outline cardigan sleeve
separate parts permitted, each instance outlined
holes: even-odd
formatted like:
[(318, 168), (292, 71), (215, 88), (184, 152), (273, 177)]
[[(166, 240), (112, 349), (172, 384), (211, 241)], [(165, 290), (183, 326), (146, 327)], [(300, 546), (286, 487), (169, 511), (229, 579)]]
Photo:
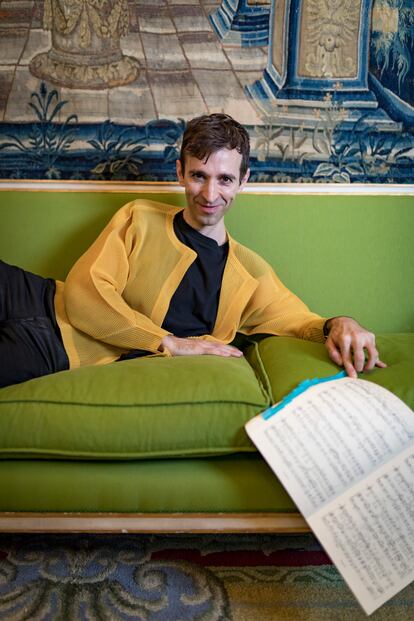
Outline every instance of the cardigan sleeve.
[(308, 307), (280, 281), (268, 264), (258, 279), (258, 285), (251, 297), (242, 315), (239, 331), (245, 334), (266, 334), (284, 336), (292, 336), (308, 340), (322, 342), (324, 341), (323, 328), (326, 319), (310, 311)]
[(130, 307), (123, 298), (123, 291), (126, 285), (129, 273), (129, 255), (136, 242), (130, 203), (118, 211), (93, 244), (71, 269), (65, 283), (64, 294), (65, 309), (69, 320), (72, 325), (97, 340), (124, 349), (142, 349), (154, 352), (159, 351), (162, 338), (169, 333), (155, 324), (146, 316)]

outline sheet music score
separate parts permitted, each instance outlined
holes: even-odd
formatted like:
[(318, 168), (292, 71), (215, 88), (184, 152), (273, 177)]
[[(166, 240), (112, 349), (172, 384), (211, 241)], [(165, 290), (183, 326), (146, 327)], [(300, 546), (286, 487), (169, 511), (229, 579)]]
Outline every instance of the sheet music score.
[(391, 392), (371, 382), (346, 378), (313, 386), (298, 396), (275, 415), (266, 420), (260, 415), (248, 422), (245, 429), (286, 489), (352, 590), (366, 613), (370, 614), (414, 579), (414, 412)]

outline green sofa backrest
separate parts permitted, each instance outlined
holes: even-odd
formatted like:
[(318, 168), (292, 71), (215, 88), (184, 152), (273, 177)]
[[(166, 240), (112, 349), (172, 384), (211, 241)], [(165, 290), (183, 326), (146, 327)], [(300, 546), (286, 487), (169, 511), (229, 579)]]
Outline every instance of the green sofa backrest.
[[(235, 238), (258, 252), (272, 264), (280, 278), (314, 310), (326, 316), (345, 314), (358, 318), (366, 327), (377, 332), (414, 332), (414, 196), (379, 195), (359, 196), (257, 194), (246, 192), (238, 197), (234, 206), (226, 217), (228, 229)], [(43, 275), (63, 279), (73, 263), (88, 246), (118, 208), (133, 198), (147, 198), (184, 206), (184, 195), (172, 192), (153, 193), (26, 191), (0, 191), (1, 213), (0, 241), (1, 259)]]

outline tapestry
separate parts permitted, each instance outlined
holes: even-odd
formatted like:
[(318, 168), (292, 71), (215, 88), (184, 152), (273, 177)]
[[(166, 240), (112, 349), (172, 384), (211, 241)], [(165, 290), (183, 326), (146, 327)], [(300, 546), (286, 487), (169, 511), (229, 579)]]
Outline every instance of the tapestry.
[(13, 0), (0, 0), (0, 179), (147, 181), (176, 181), (175, 164), (185, 123), (196, 115), (215, 112), (227, 112), (243, 124), (250, 134), (252, 149), (250, 181), (262, 183), (414, 183), (414, 0)]
[[(368, 618), (313, 535), (219, 535), (0, 535), (0, 618), (4, 621), (363, 621)], [(369, 617), (371, 621), (407, 621), (414, 617), (414, 585), (410, 585)]]

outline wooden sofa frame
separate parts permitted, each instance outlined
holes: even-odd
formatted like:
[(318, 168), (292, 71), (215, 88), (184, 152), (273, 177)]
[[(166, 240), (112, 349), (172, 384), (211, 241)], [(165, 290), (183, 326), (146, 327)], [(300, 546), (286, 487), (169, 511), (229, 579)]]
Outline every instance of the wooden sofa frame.
[(1, 512), (0, 517), (0, 532), (7, 533), (77, 533), (81, 532), (98, 533), (212, 533), (299, 533), (310, 532), (310, 528), (299, 512), (286, 513), (147, 513), (79, 513), (63, 512), (59, 513), (27, 512)]

